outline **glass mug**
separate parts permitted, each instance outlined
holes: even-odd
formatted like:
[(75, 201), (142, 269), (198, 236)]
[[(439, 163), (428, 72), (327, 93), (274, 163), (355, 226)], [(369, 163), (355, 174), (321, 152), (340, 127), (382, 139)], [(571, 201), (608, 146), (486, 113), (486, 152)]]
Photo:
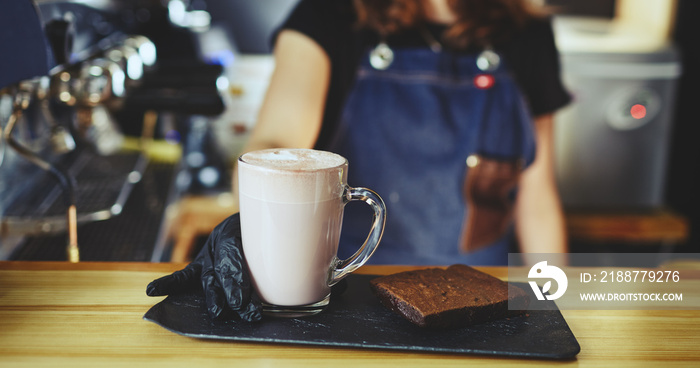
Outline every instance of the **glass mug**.
[[(384, 202), (377, 194), (367, 188), (352, 188), (347, 185), (348, 162), (344, 157), (330, 152), (307, 149), (271, 149), (245, 153), (238, 159), (238, 185), (243, 249), (254, 286), (263, 303), (263, 313), (283, 317), (294, 317), (316, 314), (329, 304), (330, 296), (330, 287), (364, 264), (374, 252), (383, 234), (386, 212)], [(353, 256), (345, 260), (338, 260), (337, 253), (345, 204), (356, 199), (370, 204), (374, 212), (374, 219), (367, 239)]]

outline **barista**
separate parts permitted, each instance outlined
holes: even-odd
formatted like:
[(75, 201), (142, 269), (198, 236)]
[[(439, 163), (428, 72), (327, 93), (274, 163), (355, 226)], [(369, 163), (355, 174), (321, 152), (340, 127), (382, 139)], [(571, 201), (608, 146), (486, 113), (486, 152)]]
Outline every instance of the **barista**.
[[(545, 253), (565, 252), (567, 248), (561, 204), (556, 189), (553, 162), (553, 113), (570, 101), (559, 79), (558, 56), (549, 19), (526, 0), (337, 0), (301, 0), (275, 37), (276, 68), (255, 128), (245, 151), (277, 147), (297, 147), (330, 150), (345, 156), (350, 162), (348, 184), (368, 186), (383, 196), (387, 206), (387, 223), (382, 243), (370, 262), (386, 264), (505, 264), (516, 238), (522, 252)], [(370, 226), (360, 221), (362, 208), (347, 207), (339, 256), (347, 258)]]

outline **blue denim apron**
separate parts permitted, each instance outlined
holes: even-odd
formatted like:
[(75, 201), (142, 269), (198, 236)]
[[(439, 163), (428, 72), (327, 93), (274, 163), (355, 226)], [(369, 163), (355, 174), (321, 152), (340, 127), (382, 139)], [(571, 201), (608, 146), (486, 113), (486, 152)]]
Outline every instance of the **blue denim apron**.
[[(507, 264), (507, 255), (512, 238), (512, 230), (497, 242), (475, 252), (467, 253), (460, 251), (459, 240), (467, 210), (463, 191), (467, 157), (475, 153), (501, 159), (523, 159), (526, 165), (534, 159), (534, 141), (531, 115), (522, 95), (503, 61), (493, 70), (485, 72), (477, 66), (477, 55), (417, 48), (393, 50), (393, 61), (384, 71), (372, 67), (369, 56), (363, 58), (343, 112), (337, 136), (329, 149), (346, 157), (349, 162), (348, 185), (368, 187), (383, 197), (387, 207), (387, 222), (381, 243), (369, 263), (382, 264), (423, 264), (444, 265), (458, 263), (477, 265)], [(347, 258), (359, 247), (368, 233), (372, 216), (365, 207), (347, 204), (339, 253), (340, 258)], [(487, 84), (477, 82), (485, 77)]]

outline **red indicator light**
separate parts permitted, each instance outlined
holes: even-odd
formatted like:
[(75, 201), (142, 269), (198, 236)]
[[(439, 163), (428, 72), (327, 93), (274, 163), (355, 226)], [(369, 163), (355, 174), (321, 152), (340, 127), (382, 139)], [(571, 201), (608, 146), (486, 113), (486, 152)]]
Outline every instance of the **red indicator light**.
[(631, 116), (636, 119), (641, 119), (645, 117), (647, 113), (646, 107), (640, 104), (636, 104), (631, 107), (630, 112)]

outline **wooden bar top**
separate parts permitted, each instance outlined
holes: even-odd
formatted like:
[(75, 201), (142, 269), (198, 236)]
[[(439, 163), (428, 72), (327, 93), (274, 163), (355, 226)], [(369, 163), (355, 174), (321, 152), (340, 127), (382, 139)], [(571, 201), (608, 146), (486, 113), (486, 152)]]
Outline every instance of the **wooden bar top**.
[(690, 232), (688, 220), (681, 215), (668, 209), (661, 209), (653, 211), (602, 212), (580, 211), (567, 211), (566, 216), (567, 231), (572, 240), (585, 241), (597, 243), (610, 243), (615, 242), (625, 244), (643, 245), (670, 244), (679, 244), (687, 241)]
[[(145, 287), (152, 280), (183, 267), (182, 263), (83, 263), (73, 264), (57, 262), (0, 262), (0, 367), (169, 367), (347, 367), (460, 367), (469, 365), (526, 366), (631, 366), (700, 366), (700, 311), (581, 311), (561, 311), (581, 346), (581, 352), (574, 360), (553, 361), (493, 358), (489, 357), (304, 346), (212, 341), (183, 337), (142, 319), (145, 312), (162, 299), (145, 296)], [(400, 266), (364, 266), (357, 272), (372, 274), (385, 274), (416, 268)], [(507, 268), (480, 268), (481, 270), (501, 278), (507, 277)]]

